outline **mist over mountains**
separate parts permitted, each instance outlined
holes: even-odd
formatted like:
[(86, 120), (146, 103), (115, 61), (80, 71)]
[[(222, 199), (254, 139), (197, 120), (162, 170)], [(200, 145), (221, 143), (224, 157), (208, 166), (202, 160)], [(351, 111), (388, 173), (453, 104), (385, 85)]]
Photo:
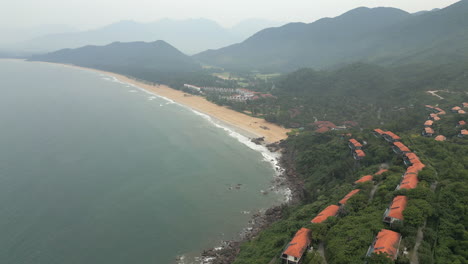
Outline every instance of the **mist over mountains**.
[(241, 43), (232, 45), (218, 50), (209, 50), (193, 56), (198, 60), (204, 63), (234, 70), (289, 71), (303, 67), (328, 68), (358, 61), (386, 65), (411, 63), (429, 60), (441, 63), (462, 59), (468, 57), (468, 1), (464, 0), (443, 9), (413, 14), (394, 8), (357, 8), (335, 18), (324, 18), (310, 24), (300, 23), (290, 23), (278, 28), (270, 28), (262, 30)]
[(76, 48), (88, 45), (106, 45), (113, 42), (126, 42), (143, 41), (150, 42), (162, 39), (172, 44), (186, 54), (192, 54), (209, 49), (220, 48), (235, 43), (241, 42), (259, 30), (269, 27), (281, 25), (282, 23), (258, 19), (246, 20), (231, 28), (224, 28), (214, 21), (206, 19), (191, 19), (183, 20), (163, 19), (155, 22), (145, 23), (141, 23), (133, 21), (122, 21), (99, 28), (91, 30), (65, 33), (47, 34), (42, 36), (37, 36), (29, 40), (25, 40), (9, 45), (3, 45), (3, 49), (7, 49), (11, 51), (31, 53), (42, 53), (54, 51), (66, 48)]

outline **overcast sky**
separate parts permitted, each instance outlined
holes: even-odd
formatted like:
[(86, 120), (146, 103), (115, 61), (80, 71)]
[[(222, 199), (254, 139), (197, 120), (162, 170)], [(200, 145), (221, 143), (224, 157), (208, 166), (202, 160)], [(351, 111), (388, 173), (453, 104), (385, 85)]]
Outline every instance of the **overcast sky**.
[(141, 22), (154, 21), (163, 18), (174, 18), (178, 19), (193, 18), (206, 18), (214, 20), (225, 26), (230, 26), (242, 20), (250, 18), (258, 18), (286, 22), (311, 22), (323, 17), (334, 17), (351, 9), (362, 6), (372, 7), (383, 6), (399, 8), (411, 12), (445, 7), (459, 0), (5, 0), (0, 6), (0, 27), (29, 27), (47, 24), (62, 24), (74, 26), (80, 29), (90, 29), (122, 20), (133, 20)]

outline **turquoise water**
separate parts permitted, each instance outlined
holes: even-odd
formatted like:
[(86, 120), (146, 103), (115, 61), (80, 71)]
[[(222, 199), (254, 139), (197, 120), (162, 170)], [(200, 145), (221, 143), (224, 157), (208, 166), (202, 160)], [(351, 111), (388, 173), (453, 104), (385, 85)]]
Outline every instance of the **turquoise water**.
[[(0, 263), (44, 264), (173, 263), (175, 256), (217, 245), (220, 240), (234, 238), (252, 216), (241, 212), (270, 207), (282, 198), (279, 194), (262, 195), (259, 190), (266, 190), (274, 176), (274, 168), (265, 161), (260, 153), (247, 147), (204, 118), (183, 107), (93, 72), (69, 68), (57, 65), (0, 60)], [(241, 183), (241, 189), (229, 188)]]

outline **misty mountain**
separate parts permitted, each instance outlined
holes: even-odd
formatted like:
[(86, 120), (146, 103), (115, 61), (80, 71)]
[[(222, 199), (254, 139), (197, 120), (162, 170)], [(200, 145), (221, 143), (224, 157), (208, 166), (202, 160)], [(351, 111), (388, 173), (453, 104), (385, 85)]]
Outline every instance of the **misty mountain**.
[(128, 74), (132, 72), (187, 72), (199, 70), (200, 66), (190, 57), (184, 54), (166, 42), (159, 40), (157, 41), (148, 43), (144, 42), (135, 42), (125, 43), (117, 42), (104, 46), (87, 46), (75, 49), (65, 49), (42, 55), (31, 56), (30, 60), (71, 64), (81, 66)]
[(460, 58), (468, 54), (468, 1), (464, 0), (446, 8), (416, 15), (394, 8), (357, 8), (335, 18), (325, 18), (309, 24), (299, 23), (291, 23), (278, 28), (270, 28), (261, 31), (241, 43), (232, 45), (221, 49), (206, 51), (193, 56), (201, 62), (230, 69), (241, 70), (287, 71), (303, 67), (327, 68), (358, 61), (385, 64), (395, 64), (417, 62), (424, 60), (435, 60), (442, 62)]
[(255, 23), (242, 23), (230, 29), (223, 28), (215, 22), (207, 19), (193, 19), (181, 20), (163, 19), (156, 22), (146, 23), (140, 23), (132, 21), (122, 21), (93, 30), (58, 34), (51, 34), (39, 37), (20, 43), (16, 43), (10, 50), (33, 52), (41, 53), (53, 51), (65, 48), (76, 48), (88, 45), (105, 45), (116, 41), (123, 42), (144, 41), (149, 42), (160, 39), (171, 43), (185, 53), (192, 54), (208, 49), (218, 48), (242, 41), (257, 31), (267, 27), (275, 26), (277, 23), (261, 20), (255, 20)]

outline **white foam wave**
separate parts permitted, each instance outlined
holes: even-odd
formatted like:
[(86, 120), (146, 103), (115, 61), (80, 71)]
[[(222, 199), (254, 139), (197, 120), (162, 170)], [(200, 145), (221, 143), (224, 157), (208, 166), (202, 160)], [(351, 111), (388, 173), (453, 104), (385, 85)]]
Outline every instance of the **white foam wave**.
[[(129, 85), (137, 89), (154, 97), (157, 97), (163, 99), (168, 102), (164, 105), (175, 104), (182, 107), (187, 109), (200, 116), (215, 126), (219, 128), (224, 130), (228, 135), (236, 139), (241, 143), (245, 145), (251, 149), (257, 151), (261, 153), (264, 161), (269, 163), (272, 167), (275, 172), (275, 176), (279, 177), (283, 174), (284, 170), (280, 165), (279, 159), (280, 155), (278, 153), (274, 153), (270, 151), (266, 147), (262, 145), (258, 145), (254, 143), (247, 137), (220, 123), (210, 116), (193, 109), (185, 105), (176, 102), (166, 97), (157, 94), (147, 90), (134, 84), (120, 81), (116, 77), (109, 75), (105, 75), (111, 77), (113, 82), (117, 82), (122, 84)], [(288, 188), (283, 188), (275, 190), (279, 193), (284, 197), (286, 202), (290, 201), (292, 197), (292, 191)], [(134, 90), (130, 90), (130, 92), (137, 92)], [(160, 106), (164, 106), (161, 103)]]

